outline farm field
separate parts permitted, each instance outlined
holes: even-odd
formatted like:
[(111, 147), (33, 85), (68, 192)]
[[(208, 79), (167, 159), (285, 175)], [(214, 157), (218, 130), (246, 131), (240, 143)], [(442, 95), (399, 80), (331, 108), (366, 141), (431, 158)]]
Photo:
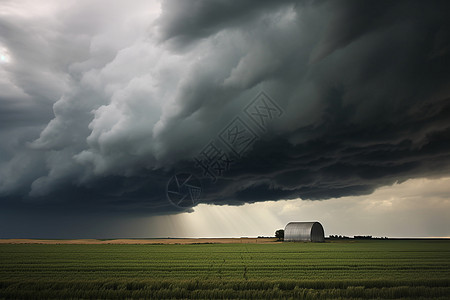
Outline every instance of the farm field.
[(352, 240), (320, 243), (221, 244), (140, 245), (118, 244), (0, 244), (0, 299), (29, 298), (55, 299), (60, 298), (151, 298), (159, 299), (176, 298), (199, 298), (203, 299), (224, 298), (300, 298), (315, 299), (348, 298), (430, 298), (450, 299), (450, 240), (378, 240), (356, 241)]

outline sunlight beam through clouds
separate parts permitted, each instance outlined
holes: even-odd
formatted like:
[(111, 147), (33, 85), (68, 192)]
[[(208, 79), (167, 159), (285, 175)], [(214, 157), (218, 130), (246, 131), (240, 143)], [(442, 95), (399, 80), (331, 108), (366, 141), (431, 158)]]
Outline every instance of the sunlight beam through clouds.
[(373, 194), (366, 196), (352, 196), (322, 201), (288, 200), (274, 201), (251, 204), (246, 204), (241, 207), (201, 205), (195, 208), (193, 213), (186, 213), (170, 217), (177, 226), (172, 227), (172, 237), (179, 236), (205, 237), (224, 236), (229, 237), (252, 236), (272, 236), (276, 229), (282, 229), (289, 221), (319, 221), (323, 224), (326, 235), (366, 235), (396, 237), (450, 237), (450, 221), (447, 217), (450, 210), (450, 177), (438, 179), (412, 179), (405, 182), (377, 189)]

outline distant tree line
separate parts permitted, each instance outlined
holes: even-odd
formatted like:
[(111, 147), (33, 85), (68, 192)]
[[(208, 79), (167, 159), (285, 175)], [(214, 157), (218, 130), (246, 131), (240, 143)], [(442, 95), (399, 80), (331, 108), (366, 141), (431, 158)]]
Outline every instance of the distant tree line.
[(365, 236), (361, 236), (357, 235), (359, 236), (354, 236), (354, 239), (372, 239), (372, 236), (370, 235)]
[(369, 235), (365, 236), (361, 236), (357, 235), (359, 236), (354, 236), (354, 239), (388, 239), (388, 237), (373, 237)]
[[(361, 240), (376, 239), (388, 239), (388, 237), (374, 237), (370, 235), (356, 235), (352, 238), (355, 239)], [(350, 239), (350, 237), (341, 235), (331, 235), (327, 238), (330, 239)]]
[(337, 235), (331, 235), (330, 234), (329, 239), (351, 239), (347, 236)]

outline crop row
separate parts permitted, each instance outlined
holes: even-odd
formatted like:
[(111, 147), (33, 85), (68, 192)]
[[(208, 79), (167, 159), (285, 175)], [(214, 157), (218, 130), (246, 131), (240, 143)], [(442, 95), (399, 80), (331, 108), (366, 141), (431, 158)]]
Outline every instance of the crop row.
[(23, 299), (32, 298), (134, 298), (198, 298), (202, 299), (209, 298), (244, 298), (253, 299), (276, 298), (316, 299), (345, 298), (390, 298), (431, 297), (444, 299), (450, 292), (449, 280), (419, 282), (413, 281), (326, 281), (249, 281), (245, 282), (237, 281), (202, 281), (196, 280), (174, 281), (110, 281), (84, 281), (62, 282), (33, 281), (11, 282), (0, 282), (0, 298), (19, 298)]

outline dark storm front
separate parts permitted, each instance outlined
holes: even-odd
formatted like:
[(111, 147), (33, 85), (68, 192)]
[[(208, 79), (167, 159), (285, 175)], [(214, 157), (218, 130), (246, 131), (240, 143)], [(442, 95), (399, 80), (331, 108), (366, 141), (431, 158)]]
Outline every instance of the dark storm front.
[(262, 137), (267, 131), (270, 123), (283, 115), (283, 109), (278, 105), (276, 101), (265, 92), (261, 91), (242, 111), (239, 115), (235, 116), (217, 135), (217, 136), (204, 146), (200, 152), (194, 157), (192, 161), (195, 167), (192, 171), (186, 171), (178, 172), (168, 180), (166, 194), (168, 201), (173, 205), (181, 209), (193, 207), (200, 202), (203, 190), (203, 184), (214, 184), (235, 164), (251, 150), (254, 143)]

